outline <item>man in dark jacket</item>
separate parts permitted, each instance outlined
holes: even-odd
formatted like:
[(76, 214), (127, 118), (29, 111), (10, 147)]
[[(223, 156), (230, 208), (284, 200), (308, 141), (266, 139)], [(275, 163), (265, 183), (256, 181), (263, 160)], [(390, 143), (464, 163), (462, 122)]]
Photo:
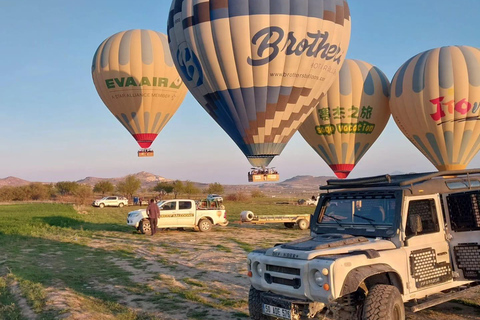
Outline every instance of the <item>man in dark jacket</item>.
[(155, 202), (154, 199), (151, 199), (149, 204), (147, 208), (147, 214), (149, 218), (151, 227), (151, 235), (153, 236), (157, 231), (157, 227), (158, 219), (160, 216), (160, 212), (159, 208)]

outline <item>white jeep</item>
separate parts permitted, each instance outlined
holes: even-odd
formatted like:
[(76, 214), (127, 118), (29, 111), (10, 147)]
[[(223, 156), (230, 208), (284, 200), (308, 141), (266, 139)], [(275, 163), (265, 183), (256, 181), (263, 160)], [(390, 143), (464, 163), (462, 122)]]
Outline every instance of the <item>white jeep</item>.
[(334, 319), (391, 320), (405, 320), (405, 310), (415, 312), (479, 290), (480, 280), (480, 170), (455, 171), (385, 176), (347, 180), (331, 180), (320, 188), (327, 192), (322, 194), (310, 224), (311, 233), (309, 237), (288, 243), (279, 244), (272, 248), (252, 251), (248, 256), (248, 272), (251, 282), (249, 297), (249, 311), (252, 319), (321, 319), (326, 312), (332, 312)]

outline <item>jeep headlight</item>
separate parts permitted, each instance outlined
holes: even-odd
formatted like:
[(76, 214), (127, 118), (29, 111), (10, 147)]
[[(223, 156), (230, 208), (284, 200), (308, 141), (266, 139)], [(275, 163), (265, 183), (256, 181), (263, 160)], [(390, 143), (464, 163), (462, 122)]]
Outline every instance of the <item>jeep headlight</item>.
[(260, 276), (262, 276), (264, 271), (261, 264), (258, 262), (257, 261), (254, 265), (254, 269), (256, 273)]
[(314, 274), (314, 280), (317, 285), (321, 287), (324, 283), (325, 281), (324, 276), (321, 271), (317, 270)]

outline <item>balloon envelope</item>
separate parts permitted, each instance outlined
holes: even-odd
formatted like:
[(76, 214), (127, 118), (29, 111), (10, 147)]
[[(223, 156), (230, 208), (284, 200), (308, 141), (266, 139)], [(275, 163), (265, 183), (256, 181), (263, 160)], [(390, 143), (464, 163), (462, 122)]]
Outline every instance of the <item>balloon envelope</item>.
[(346, 59), (342, 67), (339, 76), (322, 98), (314, 110), (300, 127), (299, 132), (309, 144), (331, 168), (339, 178), (346, 178), (350, 172), (376, 140), (385, 127), (390, 116), (389, 103), (389, 81), (382, 71), (367, 62)]
[(258, 0), (239, 0), (231, 1), (209, 0), (173, 0), (168, 22), (168, 32), (172, 56), (187, 87), (203, 107), (234, 141), (254, 166), (267, 166), (274, 156), (279, 155), (289, 140), (317, 103), (321, 94), (326, 91), (338, 73), (345, 57), (349, 42), (351, 25), (348, 3), (343, 0), (284, 0), (280, 1)]
[(112, 113), (132, 135), (142, 148), (148, 148), (179, 107), (187, 92), (186, 88), (176, 70), (168, 48), (168, 41), (166, 35), (150, 30), (130, 30), (117, 33), (104, 41), (98, 48), (94, 56), (92, 64), (92, 77), (98, 93), (105, 104)]
[(480, 49), (466, 46), (450, 46), (430, 50), (417, 55), (409, 60), (398, 70), (393, 79), (390, 105), (393, 117), (397, 125), (405, 135), (435, 166), (439, 170), (460, 170), (465, 168), (479, 150), (480, 146), (480, 123), (479, 119), (480, 97)]

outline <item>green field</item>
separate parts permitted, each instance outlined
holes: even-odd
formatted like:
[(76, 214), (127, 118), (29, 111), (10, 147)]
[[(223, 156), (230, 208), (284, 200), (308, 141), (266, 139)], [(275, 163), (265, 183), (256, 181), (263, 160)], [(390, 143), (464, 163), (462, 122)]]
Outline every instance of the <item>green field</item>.
[[(252, 226), (246, 227), (232, 222), (227, 228), (216, 228), (208, 235), (190, 231), (171, 231), (166, 238), (149, 237), (139, 234), (132, 228), (126, 225), (126, 214), (137, 207), (117, 208), (84, 208), (81, 215), (71, 204), (33, 204), (0, 205), (0, 319), (28, 319), (34, 316), (38, 319), (55, 319), (66, 314), (73, 318), (77, 309), (89, 314), (89, 318), (108, 319), (168, 319), (168, 313), (180, 307), (183, 303), (196, 304), (202, 307), (185, 315), (185, 319), (224, 319), (214, 312), (224, 312), (224, 318), (238, 319), (247, 318), (246, 300), (229, 298), (228, 290), (211, 287), (202, 281), (209, 272), (208, 259), (195, 262), (195, 271), (190, 278), (182, 274), (180, 260), (189, 265), (193, 251), (205, 255), (215, 252), (233, 261), (232, 266), (244, 272), (243, 260), (248, 252), (258, 246), (270, 246), (280, 239), (293, 239), (299, 236), (299, 230), (287, 230), (278, 225)], [(313, 213), (313, 207), (277, 204), (283, 200), (266, 198), (243, 202), (225, 202), (229, 221), (240, 220), (240, 211), (249, 210), (257, 214), (280, 214)], [(132, 275), (155, 264), (159, 264), (160, 272), (152, 273), (155, 285), (132, 279)], [(242, 231), (266, 234), (255, 241), (247, 241), (241, 235)], [(172, 273), (178, 269), (180, 273), (166, 279), (162, 268)], [(173, 309), (164, 311), (164, 316), (155, 312), (156, 307)], [(183, 247), (172, 245), (172, 241), (194, 245)], [(272, 230), (277, 234), (270, 239), (268, 235)], [(141, 307), (148, 303), (152, 308)], [(175, 285), (179, 280), (183, 286)], [(148, 258), (154, 256), (153, 261)]]

